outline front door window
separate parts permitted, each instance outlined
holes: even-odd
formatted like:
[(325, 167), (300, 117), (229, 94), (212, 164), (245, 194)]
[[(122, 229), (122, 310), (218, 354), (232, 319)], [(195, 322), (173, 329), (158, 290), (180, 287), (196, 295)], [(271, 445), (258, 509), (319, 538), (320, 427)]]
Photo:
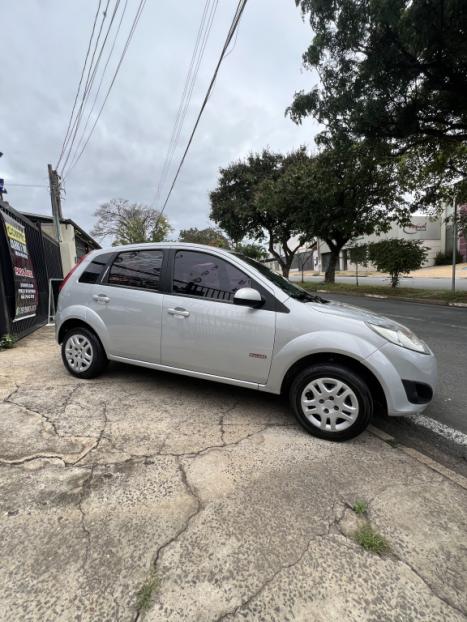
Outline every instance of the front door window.
[(193, 251), (183, 251), (176, 252), (175, 259), (173, 285), (173, 293), (190, 296), (200, 297), (227, 302), (231, 302), (236, 291), (244, 287), (251, 287), (251, 279), (236, 267), (220, 258), (210, 254)]

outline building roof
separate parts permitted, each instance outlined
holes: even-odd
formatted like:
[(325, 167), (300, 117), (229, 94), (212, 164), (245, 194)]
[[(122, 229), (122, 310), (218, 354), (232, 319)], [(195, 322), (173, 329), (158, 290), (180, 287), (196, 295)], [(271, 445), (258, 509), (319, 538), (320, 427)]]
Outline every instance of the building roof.
[[(66, 219), (62, 218), (60, 221), (62, 224), (71, 225), (83, 240), (97, 249), (101, 248), (100, 244), (95, 240), (86, 232), (74, 221), (71, 219)], [(53, 224), (54, 220), (52, 216), (41, 214), (26, 212), (20, 212), (30, 220), (34, 222), (47, 223)]]

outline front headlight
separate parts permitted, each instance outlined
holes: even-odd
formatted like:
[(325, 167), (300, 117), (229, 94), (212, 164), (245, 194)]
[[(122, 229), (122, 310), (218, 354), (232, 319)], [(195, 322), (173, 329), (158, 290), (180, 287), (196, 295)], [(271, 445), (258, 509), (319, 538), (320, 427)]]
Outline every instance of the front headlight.
[(393, 343), (402, 347), (424, 354), (430, 354), (430, 351), (425, 343), (420, 339), (411, 331), (405, 327), (396, 325), (390, 325), (371, 323), (366, 323), (370, 328), (384, 338)]

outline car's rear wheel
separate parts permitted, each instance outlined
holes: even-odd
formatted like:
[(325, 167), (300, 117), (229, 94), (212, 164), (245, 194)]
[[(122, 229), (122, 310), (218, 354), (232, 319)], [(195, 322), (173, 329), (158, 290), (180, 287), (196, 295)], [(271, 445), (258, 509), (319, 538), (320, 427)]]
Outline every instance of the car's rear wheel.
[(352, 370), (341, 365), (329, 363), (311, 366), (300, 372), (294, 380), (290, 389), (290, 400), (297, 419), (306, 430), (314, 435), (328, 440), (341, 441), (355, 437), (367, 427), (373, 414), (373, 402), (371, 393), (364, 379)]
[(67, 332), (62, 343), (62, 358), (65, 366), (70, 373), (77, 377), (87, 379), (93, 378), (99, 375), (103, 370), (107, 363), (107, 358), (103, 347), (100, 341), (92, 331), (83, 327), (76, 327)]

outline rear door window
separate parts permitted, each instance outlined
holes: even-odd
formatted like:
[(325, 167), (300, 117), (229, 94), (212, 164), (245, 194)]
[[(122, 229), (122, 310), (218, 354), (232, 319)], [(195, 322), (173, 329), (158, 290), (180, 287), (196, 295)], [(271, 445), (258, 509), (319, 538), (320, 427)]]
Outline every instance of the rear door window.
[(120, 287), (144, 289), (154, 291), (159, 291), (163, 254), (163, 250), (133, 250), (119, 253), (115, 259), (111, 267), (108, 275), (107, 284)]
[(97, 283), (101, 277), (104, 271), (110, 257), (111, 253), (99, 255), (92, 260), (86, 267), (79, 279), (79, 283)]

